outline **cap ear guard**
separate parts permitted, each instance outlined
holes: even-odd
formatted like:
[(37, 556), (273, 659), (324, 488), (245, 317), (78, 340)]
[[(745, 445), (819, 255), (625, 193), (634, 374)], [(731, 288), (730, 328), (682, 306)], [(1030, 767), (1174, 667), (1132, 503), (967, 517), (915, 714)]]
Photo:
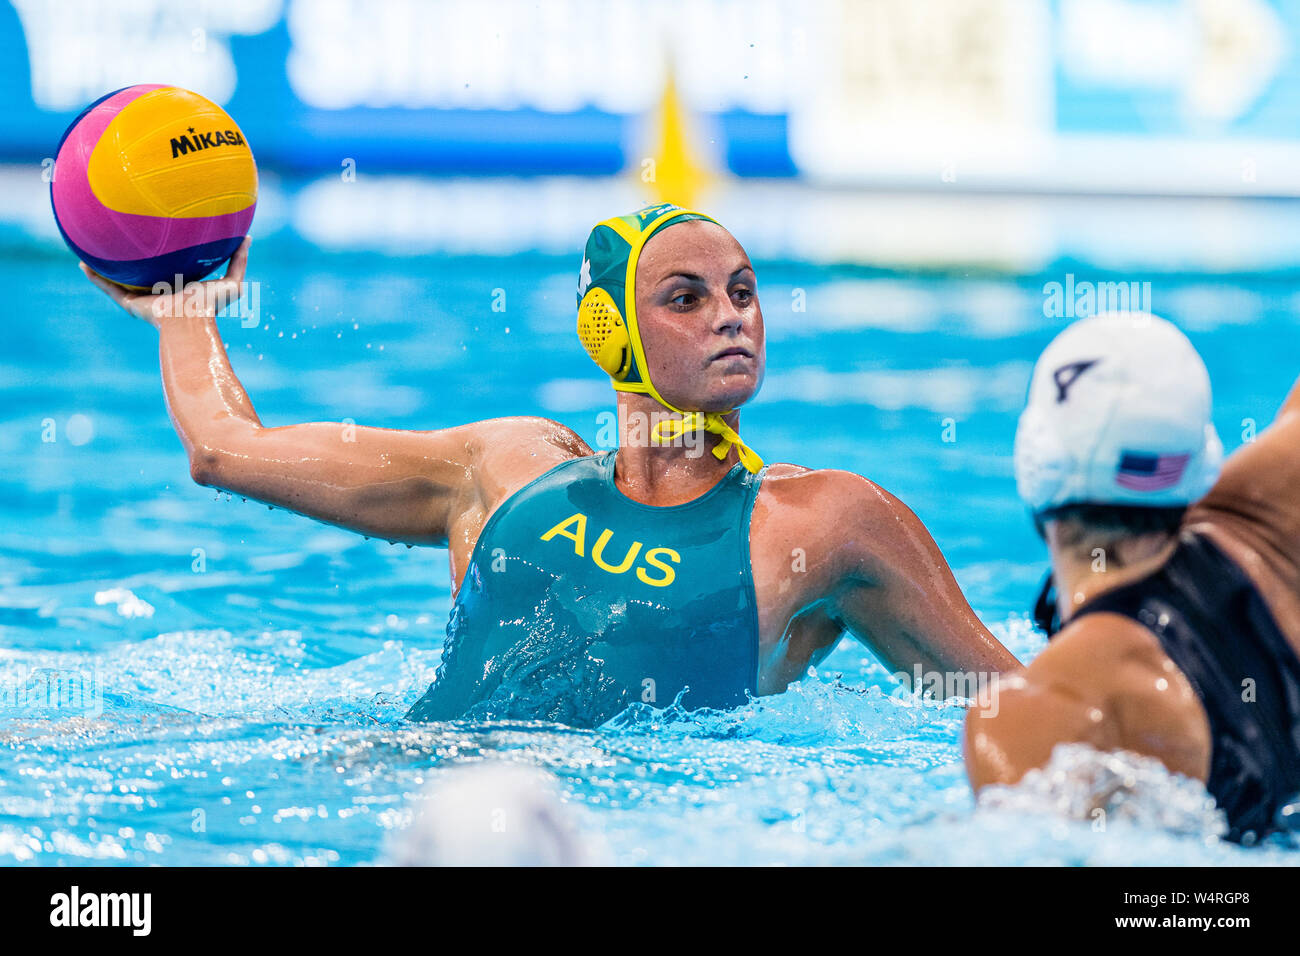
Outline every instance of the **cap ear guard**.
[(577, 333), (585, 349), (594, 362), (616, 381), (623, 381), (630, 371), (632, 355), (628, 330), (616, 304), (611, 296), (603, 287), (593, 287), (584, 296), (578, 308)]

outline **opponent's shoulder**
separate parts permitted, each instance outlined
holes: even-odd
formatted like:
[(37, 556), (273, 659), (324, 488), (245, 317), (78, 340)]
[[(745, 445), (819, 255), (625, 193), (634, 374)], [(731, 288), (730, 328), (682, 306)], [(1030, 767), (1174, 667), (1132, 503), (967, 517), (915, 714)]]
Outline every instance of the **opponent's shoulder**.
[(1157, 640), (1147, 629), (1127, 616), (1109, 612), (1097, 612), (1080, 616), (1067, 623), (1036, 659), (1044, 670), (1060, 668), (1072, 673), (1075, 665), (1093, 660), (1095, 666), (1112, 666), (1128, 661), (1151, 664), (1163, 653)]
[(1043, 700), (1051, 700), (1059, 707), (1067, 704), (1088, 714), (1094, 723), (1116, 716), (1112, 704), (1120, 698), (1136, 694), (1139, 698), (1158, 688), (1161, 676), (1168, 678), (1172, 664), (1153, 635), (1142, 626), (1124, 616), (1097, 612), (1072, 621), (1024, 668), (1002, 681), (999, 687), (999, 711), (1005, 715), (1023, 709), (1037, 710)]
[(1105, 612), (1085, 615), (1069, 623), (1025, 670), (1025, 684), (1031, 691), (1074, 702), (1097, 728), (1097, 732), (1118, 746), (1161, 758), (1172, 769), (1201, 776), (1209, 745), (1208, 722), (1196, 691), (1150, 630), (1126, 616)]
[(1175, 667), (1153, 634), (1130, 617), (1107, 612), (1099, 612), (1082, 616), (1068, 623), (1026, 669), (1026, 678), (1035, 685), (1062, 689), (1074, 696), (1098, 700), (1133, 694), (1143, 695), (1157, 687), (1159, 678)]
[(1164, 649), (1156, 635), (1133, 619), (1119, 614), (1100, 612), (1086, 615), (1070, 623), (1041, 655), (1053, 681), (1059, 683), (1070, 681), (1083, 685), (1115, 702), (1121, 715), (1162, 712), (1195, 716), (1203, 713), (1203, 708), (1191, 683)]
[(1150, 632), (1127, 617), (1097, 612), (1070, 622), (1026, 668), (1000, 677), (988, 699), (981, 699), (968, 716), (964, 733), (968, 770), (975, 788), (991, 783), (1014, 783), (1029, 769), (1046, 765), (1057, 743), (1085, 743), (1099, 750), (1128, 750), (1159, 758), (1172, 770), (1204, 778), (1209, 750), (1208, 726), (1193, 689)]

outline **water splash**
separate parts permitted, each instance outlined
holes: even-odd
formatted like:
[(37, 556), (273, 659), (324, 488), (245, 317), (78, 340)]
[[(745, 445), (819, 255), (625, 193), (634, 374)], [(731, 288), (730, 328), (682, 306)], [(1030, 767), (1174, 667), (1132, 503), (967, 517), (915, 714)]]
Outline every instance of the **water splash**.
[(153, 606), (138, 597), (128, 589), (122, 588), (114, 588), (103, 591), (95, 592), (94, 599), (96, 605), (114, 604), (119, 615), (128, 618), (144, 617), (149, 618), (153, 616), (155, 610)]
[(963, 700), (931, 701), (893, 689), (888, 692), (878, 686), (852, 686), (838, 676), (825, 680), (810, 679), (792, 685), (784, 694), (749, 699), (746, 705), (728, 710), (688, 710), (681, 705), (682, 694), (664, 709), (641, 703), (633, 704), (602, 726), (601, 730), (614, 735), (663, 735), (686, 738), (753, 739), (776, 744), (798, 745), (863, 744), (892, 741), (903, 735), (919, 734), (936, 740), (956, 737), (966, 710)]
[(1119, 822), (1197, 837), (1221, 837), (1229, 830), (1224, 816), (1201, 782), (1170, 771), (1157, 759), (1128, 752), (1100, 752), (1090, 746), (1078, 744), (1057, 744), (1047, 765), (1027, 772), (1019, 784), (989, 786), (980, 792), (979, 808), (1021, 814), (1050, 814), (1073, 820), (1086, 820), (1101, 828)]

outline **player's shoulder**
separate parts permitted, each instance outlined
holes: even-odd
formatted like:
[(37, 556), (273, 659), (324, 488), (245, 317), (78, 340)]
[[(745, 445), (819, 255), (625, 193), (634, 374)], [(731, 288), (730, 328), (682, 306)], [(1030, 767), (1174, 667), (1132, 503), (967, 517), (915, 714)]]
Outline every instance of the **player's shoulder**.
[(559, 422), (538, 416), (516, 416), (479, 421), (468, 427), (467, 440), (471, 451), (468, 457), (478, 499), (490, 508), (541, 475), (568, 461), (595, 454), (586, 442), (571, 429)]
[(534, 453), (545, 452), (546, 456), (560, 459), (588, 456), (594, 453), (590, 446), (571, 428), (557, 421), (539, 416), (511, 416), (478, 421), (468, 427), (469, 434), (482, 453), (489, 454), (500, 451), (513, 455), (525, 449)]
[(866, 521), (914, 519), (914, 515), (902, 502), (879, 485), (860, 474), (840, 469), (813, 469), (790, 463), (781, 462), (769, 465), (765, 475), (760, 496), (775, 505), (800, 510), (815, 510), (824, 522), (833, 523), (841, 520)]
[(764, 487), (780, 493), (823, 496), (828, 498), (848, 496), (854, 498), (864, 495), (887, 494), (871, 480), (853, 472), (837, 469), (815, 469), (789, 462), (777, 462), (768, 465), (764, 474)]

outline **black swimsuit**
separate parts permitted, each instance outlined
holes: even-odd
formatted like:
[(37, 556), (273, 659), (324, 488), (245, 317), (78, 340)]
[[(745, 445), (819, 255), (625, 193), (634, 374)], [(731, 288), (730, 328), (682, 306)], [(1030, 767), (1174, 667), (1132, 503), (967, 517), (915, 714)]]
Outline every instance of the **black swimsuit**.
[(1276, 829), (1294, 829), (1300, 820), (1278, 820), (1280, 810), (1300, 797), (1300, 663), (1252, 582), (1241, 568), (1204, 536), (1185, 531), (1168, 562), (1148, 577), (1097, 596), (1074, 615), (1107, 612), (1131, 618), (1156, 636), (1165, 652), (1189, 680), (1207, 711), (1213, 750), (1207, 788), (1228, 818), (1231, 840), (1250, 842)]

